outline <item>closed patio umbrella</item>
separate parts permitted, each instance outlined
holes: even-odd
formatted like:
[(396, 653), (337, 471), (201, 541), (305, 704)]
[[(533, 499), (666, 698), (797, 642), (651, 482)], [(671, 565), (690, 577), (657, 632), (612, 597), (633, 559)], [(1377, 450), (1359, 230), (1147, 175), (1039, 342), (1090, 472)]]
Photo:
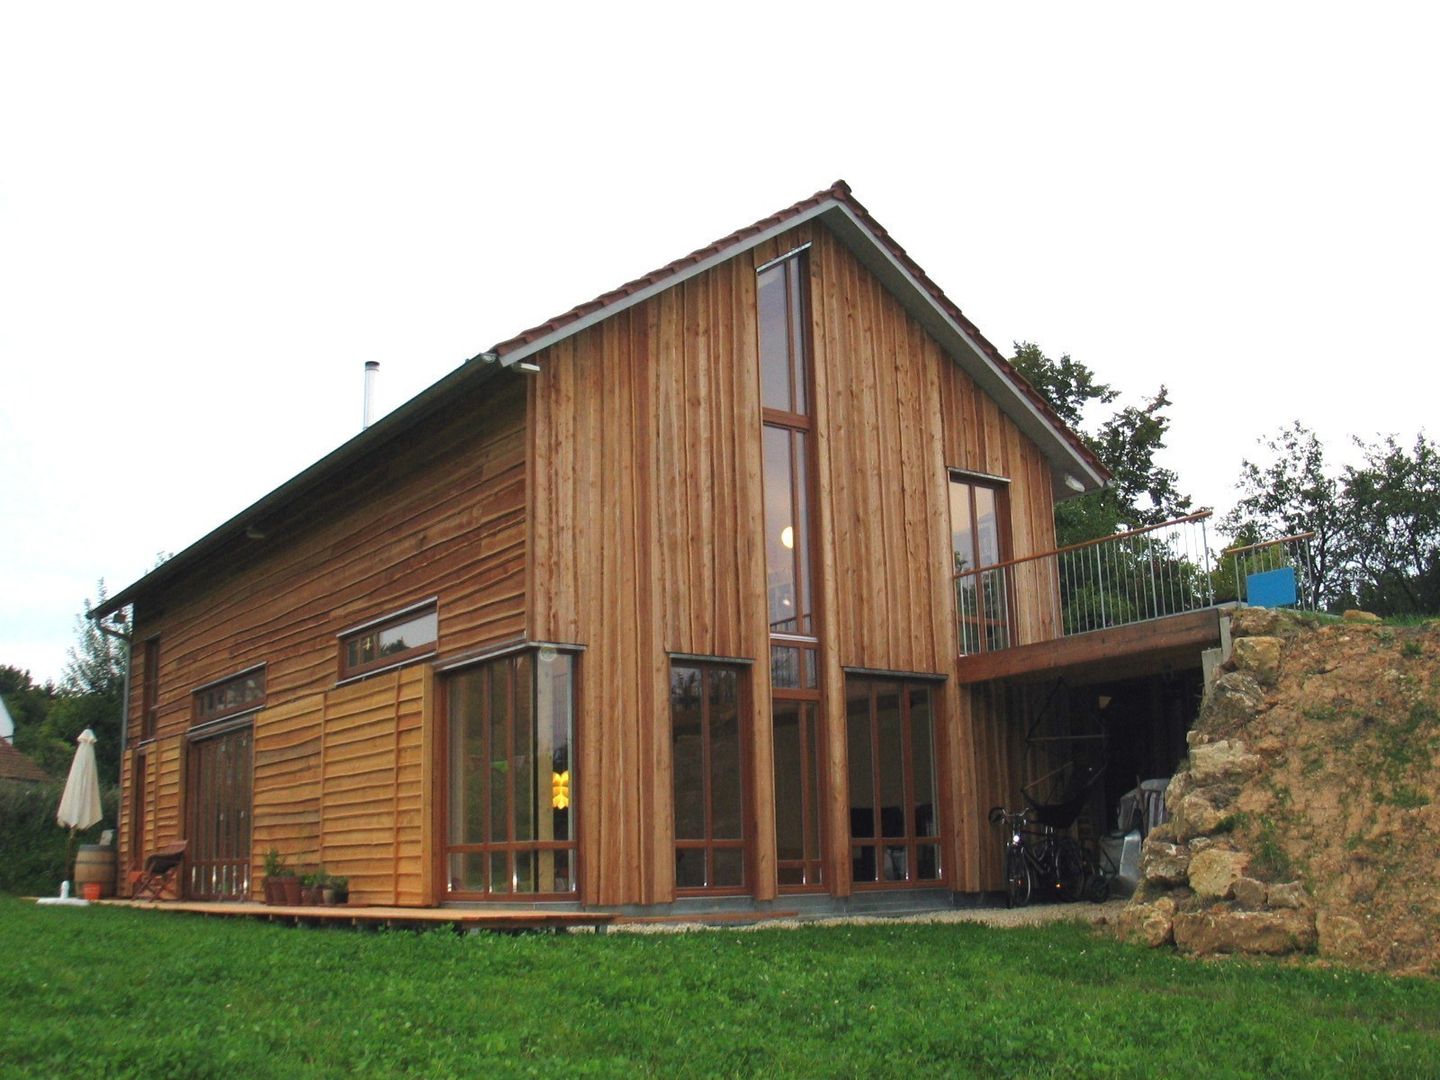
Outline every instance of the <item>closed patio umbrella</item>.
[(57, 824), (70, 830), (65, 870), (68, 885), (76, 831), (90, 827), (100, 821), (102, 814), (97, 767), (94, 746), (96, 738), (88, 727), (77, 737), (77, 747), (57, 813)]

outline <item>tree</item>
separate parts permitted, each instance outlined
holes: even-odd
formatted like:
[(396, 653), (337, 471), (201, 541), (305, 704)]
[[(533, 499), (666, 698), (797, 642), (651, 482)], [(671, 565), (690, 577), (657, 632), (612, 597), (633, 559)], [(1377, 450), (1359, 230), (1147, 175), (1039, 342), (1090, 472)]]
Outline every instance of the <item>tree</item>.
[[(119, 774), (121, 725), (127, 655), (123, 643), (101, 633), (82, 613), (94, 607), (88, 599), (76, 621), (77, 644), (71, 647), (60, 687), (34, 685), (29, 673), (13, 668), (0, 668), (0, 688), (16, 722), (16, 746), (54, 776), (65, 777), (74, 754), (76, 737), (88, 727), (96, 733), (97, 766), (103, 783), (114, 783)], [(103, 580), (98, 583), (98, 604), (107, 599)]]
[(1314, 531), (1310, 546), (1310, 565), (1305, 584), (1310, 606), (1316, 609), (1333, 604), (1344, 587), (1344, 552), (1347, 516), (1339, 504), (1339, 484), (1326, 464), (1323, 447), (1315, 433), (1296, 420), (1269, 438), (1256, 440), (1266, 451), (1266, 461), (1243, 460), (1237, 486), (1241, 496), (1232, 510), (1221, 520), (1221, 528), (1232, 536), (1237, 546)]
[(1038, 346), (1028, 342), (1015, 344), (1014, 366), (1041, 393), (1065, 422), (1080, 435), (1114, 477), (1106, 489), (1062, 502), (1055, 508), (1057, 543), (1062, 546), (1164, 521), (1190, 513), (1191, 499), (1179, 491), (1176, 472), (1159, 466), (1154, 458), (1163, 448), (1170, 421), (1163, 411), (1172, 404), (1163, 385), (1154, 396), (1116, 411), (1092, 433), (1082, 424), (1088, 405), (1113, 403), (1120, 394), (1108, 384), (1099, 382), (1091, 368), (1065, 354), (1058, 361), (1048, 358)]
[(1420, 434), (1409, 454), (1391, 437), (1368, 444), (1356, 439), (1365, 454), (1365, 466), (1347, 468), (1338, 508), (1348, 527), (1347, 571), (1353, 597), (1364, 607), (1381, 615), (1440, 613), (1440, 447)]

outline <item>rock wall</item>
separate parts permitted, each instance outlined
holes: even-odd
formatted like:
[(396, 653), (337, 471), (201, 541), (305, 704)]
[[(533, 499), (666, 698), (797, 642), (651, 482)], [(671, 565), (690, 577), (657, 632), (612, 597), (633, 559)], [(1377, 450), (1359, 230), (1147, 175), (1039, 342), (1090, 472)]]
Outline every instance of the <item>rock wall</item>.
[(1233, 655), (1209, 692), (1189, 738), (1190, 755), (1165, 792), (1171, 820), (1150, 834), (1142, 850), (1142, 883), (1119, 921), (1122, 933), (1156, 947), (1170, 945), (1194, 954), (1315, 952), (1356, 965), (1410, 973), (1440, 973), (1440, 676), (1440, 622), (1414, 628), (1390, 628), (1363, 613), (1350, 613), (1344, 622), (1261, 609), (1241, 609), (1232, 618)]

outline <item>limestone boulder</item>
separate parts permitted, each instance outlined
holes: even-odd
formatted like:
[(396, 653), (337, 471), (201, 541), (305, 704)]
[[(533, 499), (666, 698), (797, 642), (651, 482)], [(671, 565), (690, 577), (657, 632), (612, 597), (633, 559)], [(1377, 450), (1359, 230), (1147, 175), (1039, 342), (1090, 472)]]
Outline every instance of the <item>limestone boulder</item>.
[(1250, 910), (1257, 910), (1262, 909), (1267, 905), (1268, 892), (1267, 886), (1262, 882), (1247, 876), (1242, 876), (1233, 882), (1230, 891), (1232, 897), (1239, 907)]
[(1125, 940), (1135, 941), (1154, 948), (1173, 943), (1172, 924), (1177, 907), (1173, 899), (1166, 895), (1150, 902), (1131, 902), (1121, 913), (1117, 921), (1120, 936)]
[(1185, 795), (1172, 811), (1171, 827), (1176, 840), (1186, 840), (1213, 832), (1223, 819), (1223, 813), (1205, 796), (1198, 793)]
[(1310, 912), (1292, 909), (1275, 911), (1239, 911), (1218, 906), (1207, 911), (1176, 914), (1172, 921), (1172, 932), (1177, 947), (1187, 952), (1204, 955), (1218, 953), (1258, 953), (1274, 955), (1310, 950), (1317, 940), (1315, 919)]
[(1220, 899), (1229, 897), (1236, 882), (1247, 875), (1249, 857), (1248, 853), (1211, 847), (1193, 856), (1188, 867), (1188, 882), (1198, 897), (1210, 899)]
[(1234, 643), (1232, 658), (1238, 671), (1250, 674), (1263, 687), (1273, 686), (1279, 675), (1283, 644), (1280, 638), (1271, 636), (1257, 636), (1237, 639)]
[(1250, 607), (1234, 610), (1230, 617), (1232, 638), (1240, 638), (1250, 636), (1267, 636), (1275, 634), (1281, 626), (1281, 615), (1278, 610), (1269, 608)]
[(1216, 742), (1192, 748), (1189, 760), (1189, 770), (1191, 783), (1198, 787), (1230, 781), (1240, 781), (1254, 774), (1262, 766), (1262, 759), (1257, 755), (1250, 753), (1240, 740), (1221, 740)]
[(1267, 894), (1267, 903), (1271, 908), (1303, 909), (1312, 907), (1312, 903), (1301, 882), (1295, 881), (1282, 884), (1269, 886)]
[[(1207, 716), (1214, 720), (1230, 723), (1242, 723), (1250, 720), (1259, 712), (1264, 702), (1263, 690), (1253, 676), (1239, 670), (1225, 673), (1218, 678), (1211, 690), (1204, 707)], [(1192, 744), (1192, 752), (1199, 747)]]
[(1140, 868), (1142, 877), (1149, 884), (1165, 886), (1183, 885), (1187, 882), (1190, 857), (1188, 849), (1181, 845), (1155, 840), (1152, 834), (1142, 849)]

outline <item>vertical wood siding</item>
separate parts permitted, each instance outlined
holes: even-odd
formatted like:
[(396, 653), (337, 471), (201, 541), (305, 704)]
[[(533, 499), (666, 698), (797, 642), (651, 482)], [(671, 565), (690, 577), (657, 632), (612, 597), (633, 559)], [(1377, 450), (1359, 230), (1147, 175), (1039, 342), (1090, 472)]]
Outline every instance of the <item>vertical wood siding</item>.
[[(1050, 468), (1036, 449), (830, 232), (804, 225), (540, 354), (530, 405), (532, 637), (585, 644), (578, 711), (583, 899), (590, 903), (660, 903), (674, 898), (666, 651), (752, 658), (750, 737), (755, 752), (754, 843), (759, 898), (772, 896), (774, 837), (767, 628), (764, 619), (759, 390), (755, 338), (755, 266), (810, 241), (812, 332), (816, 372), (816, 535), (821, 614), (824, 751), (830, 777), (845, 777), (843, 666), (949, 674), (957, 654), (950, 548), (948, 467), (990, 473), (1011, 479), (1011, 530), (1017, 555), (1052, 545)], [(976, 771), (1005, 736), (990, 723), (973, 726), (970, 694), (942, 690), (939, 749), (948, 771), (945, 798), (952, 886), (978, 888), (979, 804), (992, 773)], [(826, 829), (833, 891), (848, 893), (848, 808), (841, 783), (827, 790)], [(1021, 602), (1022, 633), (1043, 624), (1045, 605)]]

